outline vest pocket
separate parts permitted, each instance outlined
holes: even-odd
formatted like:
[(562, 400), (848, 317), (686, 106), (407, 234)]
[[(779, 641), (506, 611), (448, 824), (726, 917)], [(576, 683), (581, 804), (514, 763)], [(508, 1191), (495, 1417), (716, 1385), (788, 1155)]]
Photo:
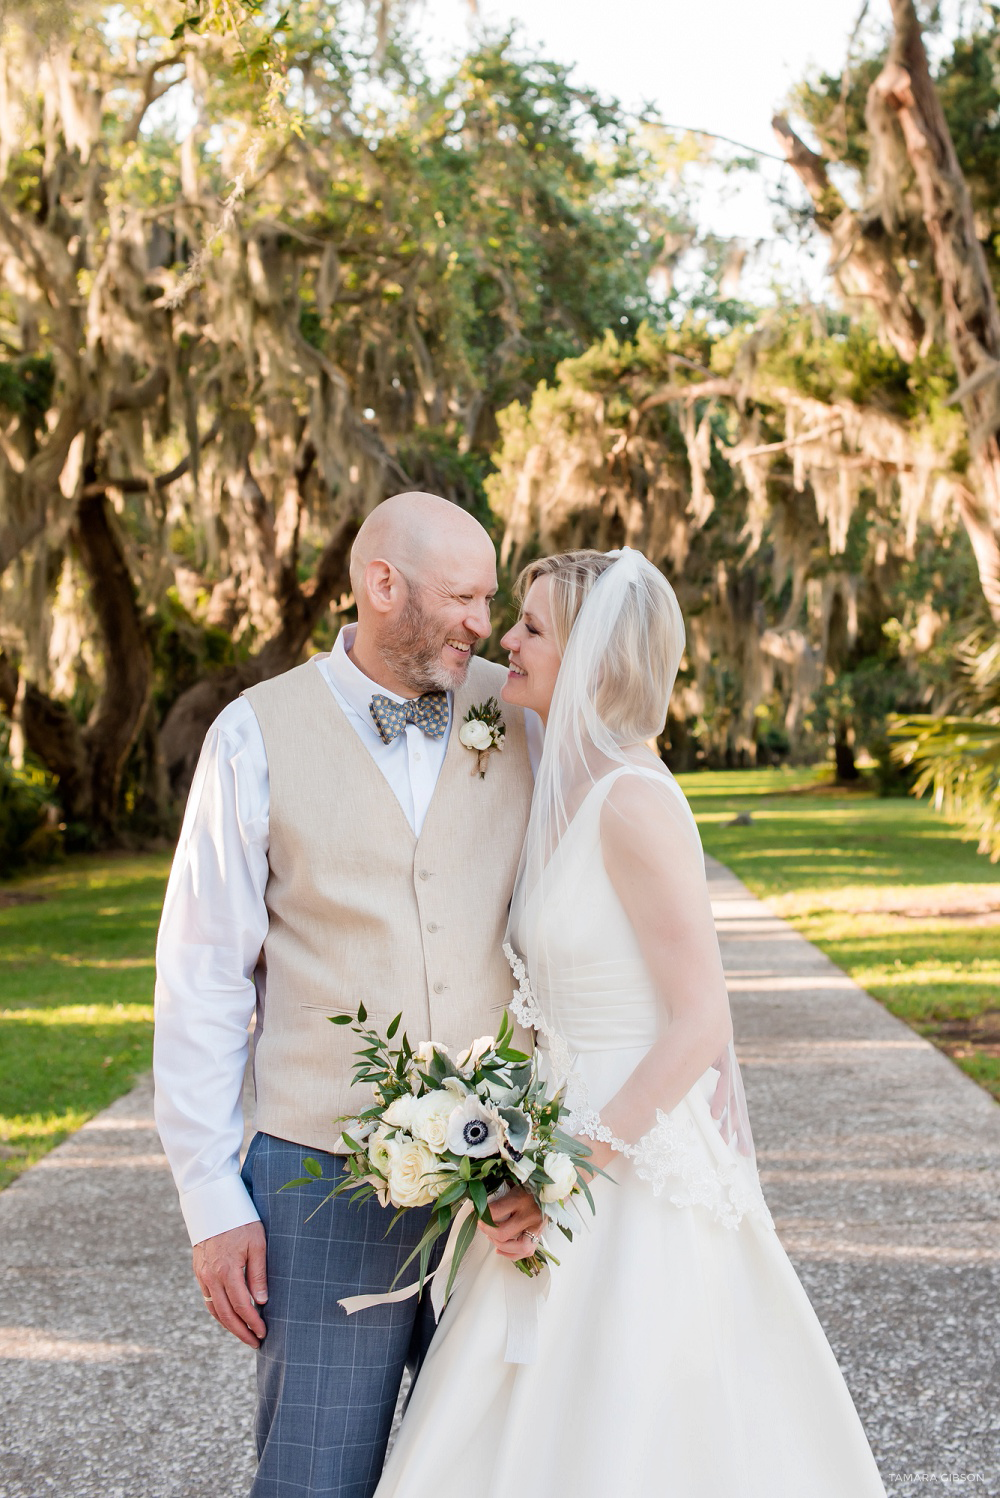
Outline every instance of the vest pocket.
[[(299, 1006), (301, 1010), (316, 1013), (328, 1018), (349, 1014), (352, 1022), (356, 1022), (357, 1014), (357, 1006), (353, 1009), (339, 1008), (332, 1004), (322, 1004), (300, 1001)], [(381, 1005), (377, 1007), (366, 1000), (365, 1007), (368, 1013), (368, 1022), (372, 1021), (381, 1022), (385, 1017), (385, 1012)]]
[[(329, 1019), (348, 1014), (353, 1024), (357, 1022), (357, 1007), (353, 1011), (346, 1008), (339, 1008), (334, 1005), (328, 1005), (305, 1002), (300, 1002), (299, 1009)], [(365, 1007), (368, 1012), (368, 1023), (373, 1021), (377, 1024), (381, 1022), (381, 1012), (373, 1012), (370, 1006), (366, 1003)]]

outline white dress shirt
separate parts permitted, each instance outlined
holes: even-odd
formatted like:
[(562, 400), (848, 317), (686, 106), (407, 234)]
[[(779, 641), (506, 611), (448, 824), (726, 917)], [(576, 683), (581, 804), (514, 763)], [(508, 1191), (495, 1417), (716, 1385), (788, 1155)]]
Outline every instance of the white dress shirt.
[[(168, 883), (157, 942), (154, 1041), (155, 1115), (192, 1243), (257, 1219), (258, 1215), (240, 1178), (239, 1154), (243, 1136), (241, 1096), (248, 1049), (248, 1030), (257, 1002), (253, 976), (269, 925), (264, 895), (268, 874), (269, 818), (268, 766), (259, 724), (247, 699), (239, 698), (224, 709), (210, 729), (197, 766)], [(420, 833), (446, 753), (449, 732), (435, 740), (411, 723), (387, 746), (373, 723), (368, 706), (375, 692), (403, 701), (365, 676), (349, 657), (355, 626), (343, 628), (330, 655), (313, 662), (389, 784), (416, 835)], [(526, 726), (531, 764), (536, 769), (541, 749), (541, 720), (528, 712)]]

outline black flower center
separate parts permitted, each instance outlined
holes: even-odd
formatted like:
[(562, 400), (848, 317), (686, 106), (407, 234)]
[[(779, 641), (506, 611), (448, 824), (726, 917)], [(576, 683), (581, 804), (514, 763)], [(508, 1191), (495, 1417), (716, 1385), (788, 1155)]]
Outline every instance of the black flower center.
[(463, 1130), (463, 1137), (467, 1145), (476, 1146), (485, 1142), (489, 1136), (489, 1129), (486, 1123), (480, 1119), (473, 1119), (466, 1123)]

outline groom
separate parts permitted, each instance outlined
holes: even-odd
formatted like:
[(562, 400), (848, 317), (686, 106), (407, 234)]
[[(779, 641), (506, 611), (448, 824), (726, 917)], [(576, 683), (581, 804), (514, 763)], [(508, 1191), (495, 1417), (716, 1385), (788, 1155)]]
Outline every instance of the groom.
[[(250, 689), (215, 720), (199, 761), (169, 882), (158, 941), (155, 1045), (156, 1117), (192, 1242), (194, 1271), (209, 1314), (258, 1353), (257, 1470), (250, 1498), (368, 1498), (377, 1485), (404, 1366), (415, 1371), (434, 1331), (428, 1296), (345, 1316), (340, 1297), (386, 1291), (423, 1231), (428, 1209), (410, 1211), (386, 1234), (392, 1215), (372, 1200), (354, 1207), (342, 1196), (312, 1214), (343, 1169), (336, 1119), (371, 1104), (364, 1088), (352, 1088), (354, 1032), (328, 1023), (330, 1015), (356, 1012), (361, 1000), (380, 1030), (399, 1010), (410, 1038), (460, 1047), (495, 1029), (512, 984), (500, 946), (533, 787), (524, 715), (505, 704), (506, 746), (485, 758), (485, 779), (458, 734), (469, 708), (499, 694), (506, 673), (473, 654), (489, 633), (497, 566), (490, 536), (468, 513), (433, 495), (409, 492), (383, 502), (361, 526), (350, 561), (359, 622), (342, 630), (331, 653)], [(509, 1258), (529, 1253), (541, 1218), (529, 1196), (515, 1192), (493, 1208), (495, 1246)], [(255, 1014), (255, 1134), (240, 1173), (241, 1095), (251, 1017)], [(280, 1193), (310, 1154), (322, 1164), (325, 1182)]]

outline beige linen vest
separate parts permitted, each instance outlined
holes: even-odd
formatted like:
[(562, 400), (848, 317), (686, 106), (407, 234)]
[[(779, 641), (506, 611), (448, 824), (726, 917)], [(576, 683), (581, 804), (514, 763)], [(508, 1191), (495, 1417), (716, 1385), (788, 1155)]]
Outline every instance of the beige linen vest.
[(474, 658), (454, 700), (448, 748), (420, 836), (416, 838), (398, 801), (313, 661), (245, 692), (261, 728), (270, 778), (269, 875), (264, 896), (270, 922), (256, 973), (258, 997), (254, 1063), (257, 1130), (326, 1151), (338, 1143), (336, 1119), (372, 1105), (370, 1088), (350, 1086), (358, 1038), (350, 1027), (331, 1025), (329, 1015), (355, 1012), (363, 1000), (371, 1025), (382, 1031), (397, 1012), (413, 1045), (430, 1038), (457, 1049), (496, 1029), (513, 987), (501, 942), (531, 799), (532, 781), (521, 710), (500, 704), (506, 724), (505, 750), (489, 754), (484, 780), (475, 771), (477, 756), (459, 742), (459, 730), (468, 708), (498, 694), (507, 674), (500, 667)]

